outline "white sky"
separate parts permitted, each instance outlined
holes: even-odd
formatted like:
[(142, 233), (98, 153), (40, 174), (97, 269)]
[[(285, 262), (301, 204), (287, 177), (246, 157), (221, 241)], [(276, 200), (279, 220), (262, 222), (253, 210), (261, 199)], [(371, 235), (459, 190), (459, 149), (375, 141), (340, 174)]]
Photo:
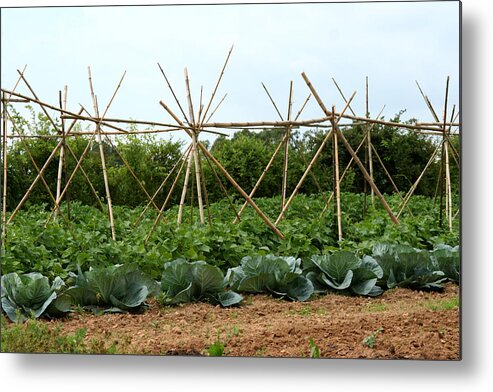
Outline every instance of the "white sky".
[[(450, 76), (449, 114), (453, 104), (459, 104), (459, 1), (436, 1), (428, 2), (229, 5), (136, 6), (49, 8), (3, 8), (1, 16), (1, 82), (3, 88), (11, 89), (17, 79), (17, 70), (27, 64), (26, 77), (42, 101), (58, 104), (58, 91), (68, 84), (68, 109), (77, 112), (79, 103), (92, 110), (86, 66), (90, 65), (101, 113), (110, 98), (123, 72), (128, 71), (121, 88), (106, 116), (155, 121), (173, 122), (159, 104), (162, 99), (178, 114), (178, 109), (157, 66), (157, 61), (163, 67), (188, 116), (183, 70), (188, 67), (194, 105), (198, 109), (200, 86), (204, 86), (204, 105), (208, 102), (230, 46), (234, 44), (232, 55), (214, 102), (218, 102), (224, 94), (229, 94), (212, 121), (263, 121), (279, 119), (261, 85), (266, 84), (284, 116), (286, 116), (290, 80), (294, 83), (294, 115), (310, 92), (299, 74), (306, 73), (328, 107), (336, 104), (336, 111), (342, 109), (343, 101), (331, 80), (335, 78), (347, 97), (357, 90), (353, 107), (358, 115), (364, 115), (365, 99), (365, 77), (369, 76), (369, 93), (370, 113), (376, 116), (385, 103), (384, 117), (389, 118), (402, 109), (407, 109), (404, 119), (413, 117), (423, 121), (433, 121), (415, 83), (417, 79), (440, 114), (443, 110), (446, 77)], [(313, 98), (300, 119), (323, 117), (322, 112)], [(21, 85), (17, 91), (27, 93), (27, 89)]]

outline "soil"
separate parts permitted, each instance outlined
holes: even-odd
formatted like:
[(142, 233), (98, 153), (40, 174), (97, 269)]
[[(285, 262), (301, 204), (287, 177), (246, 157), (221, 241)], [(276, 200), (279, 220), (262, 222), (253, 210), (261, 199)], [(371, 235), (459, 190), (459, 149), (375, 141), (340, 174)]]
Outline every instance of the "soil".
[(394, 359), (460, 360), (459, 287), (453, 284), (446, 284), (442, 292), (428, 292), (399, 289), (389, 290), (377, 298), (355, 297), (332, 294), (323, 295), (304, 303), (292, 302), (263, 295), (247, 295), (240, 307), (223, 308), (205, 303), (197, 303), (174, 307), (163, 307), (153, 300), (149, 301), (149, 308), (139, 314), (109, 314), (96, 316), (88, 313), (74, 313), (61, 323), (62, 332), (72, 333), (81, 328), (87, 329), (86, 341), (103, 341), (106, 347), (115, 346), (118, 353), (162, 355), (209, 355), (208, 348), (217, 341), (224, 345), (223, 356), (292, 357), (310, 357), (311, 352), (310, 339), (318, 347), (321, 358), (369, 358)]

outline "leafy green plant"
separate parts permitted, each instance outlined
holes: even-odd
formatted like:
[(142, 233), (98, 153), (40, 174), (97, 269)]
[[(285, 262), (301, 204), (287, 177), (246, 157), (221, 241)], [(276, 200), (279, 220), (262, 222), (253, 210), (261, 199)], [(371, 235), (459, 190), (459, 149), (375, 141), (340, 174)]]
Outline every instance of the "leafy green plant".
[(107, 312), (120, 312), (140, 309), (149, 295), (157, 292), (157, 286), (156, 282), (150, 279), (134, 264), (127, 265), (117, 265), (101, 268), (96, 268), (83, 272), (79, 269), (78, 275), (73, 274), (75, 281), (75, 285), (69, 288), (65, 293), (71, 298), (73, 303), (96, 312), (102, 311)]
[(177, 259), (170, 262), (165, 263), (161, 281), (161, 287), (162, 293), (160, 297), (160, 301), (165, 304), (177, 304), (203, 300), (219, 304), (224, 307), (235, 305), (242, 301), (243, 297), (234, 291), (226, 290), (226, 285), (224, 276), (222, 272), (218, 267), (210, 265), (203, 261), (190, 262), (184, 259)]
[(368, 336), (363, 339), (362, 344), (370, 348), (372, 348), (375, 346), (377, 337), (380, 332), (384, 330), (382, 329), (384, 328), (380, 327), (378, 329)]
[(23, 322), (29, 318), (37, 318), (44, 314), (51, 316), (58, 316), (70, 310), (70, 301), (65, 297), (60, 295), (60, 291), (64, 283), (60, 277), (55, 278), (52, 284), (50, 285), (48, 278), (36, 272), (19, 275), (16, 273), (10, 273), (2, 276), (1, 281), (1, 303), (2, 309), (13, 322)]
[(442, 245), (437, 246), (430, 254), (433, 263), (437, 269), (442, 271), (445, 277), (454, 282), (459, 284), (460, 274), (460, 253), (459, 246), (452, 247), (448, 245)]
[(235, 290), (246, 292), (255, 293), (267, 292), (277, 296), (289, 298), (294, 301), (305, 301), (313, 294), (313, 287), (312, 282), (302, 275), (302, 271), (300, 267), (301, 260), (293, 257), (283, 257), (271, 255), (263, 256), (245, 256), (242, 260), (240, 266), (229, 269), (225, 279), (231, 287)]
[(318, 346), (315, 343), (313, 339), (314, 338), (310, 338), (310, 358), (320, 358), (320, 350)]
[(216, 342), (211, 343), (207, 350), (208, 355), (211, 356), (221, 356), (224, 354), (225, 346), (221, 341), (220, 339), (219, 332), (215, 341)]
[(326, 291), (327, 287), (334, 290), (345, 290), (360, 295), (377, 296), (383, 292), (381, 288), (376, 285), (378, 279), (382, 278), (383, 274), (382, 268), (378, 264), (375, 259), (369, 256), (364, 256), (361, 260), (353, 253), (346, 251), (339, 251), (332, 254), (312, 256), (306, 268), (307, 274), (307, 278), (313, 282), (314, 286), (318, 292)]
[(416, 289), (438, 290), (443, 289), (441, 283), (446, 279), (443, 272), (437, 269), (431, 260), (429, 252), (416, 249), (409, 246), (401, 245), (377, 244), (373, 247), (373, 256), (382, 268), (384, 272), (380, 282), (388, 288), (401, 287), (406, 287)]

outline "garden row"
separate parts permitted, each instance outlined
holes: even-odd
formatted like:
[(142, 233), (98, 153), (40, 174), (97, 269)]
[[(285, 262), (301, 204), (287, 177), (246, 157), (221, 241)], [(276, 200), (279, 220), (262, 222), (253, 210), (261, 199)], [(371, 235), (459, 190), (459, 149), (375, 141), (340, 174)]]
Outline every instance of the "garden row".
[(266, 255), (244, 256), (239, 265), (228, 269), (225, 275), (219, 267), (200, 261), (177, 259), (164, 263), (160, 282), (142, 271), (136, 263), (130, 263), (91, 268), (84, 271), (78, 266), (78, 274), (71, 273), (65, 281), (57, 276), (52, 281), (39, 272), (20, 274), (14, 272), (3, 275), (1, 281), (1, 308), (13, 322), (22, 322), (28, 318), (44, 316), (51, 317), (61, 316), (77, 308), (83, 308), (97, 313), (135, 311), (145, 309), (147, 297), (153, 296), (164, 306), (199, 301), (205, 301), (223, 306), (238, 305), (243, 299), (240, 293), (265, 293), (295, 301), (307, 301), (312, 295), (335, 291), (352, 295), (377, 296), (387, 289), (402, 287), (424, 290), (440, 290), (443, 282), (447, 280), (459, 283), (460, 271), (460, 247), (441, 245), (430, 251), (417, 249), (403, 245), (375, 244), (370, 255), (359, 257), (355, 253), (347, 251), (336, 251), (303, 259), (285, 256)]

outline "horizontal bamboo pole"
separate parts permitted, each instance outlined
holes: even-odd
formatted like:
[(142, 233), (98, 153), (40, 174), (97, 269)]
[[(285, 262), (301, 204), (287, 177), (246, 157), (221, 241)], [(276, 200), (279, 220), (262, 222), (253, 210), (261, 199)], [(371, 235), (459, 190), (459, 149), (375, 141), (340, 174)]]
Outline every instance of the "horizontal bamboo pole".
[(249, 122), (234, 122), (224, 123), (218, 122), (208, 123), (204, 123), (201, 127), (210, 128), (227, 128), (242, 127), (265, 126), (272, 126), (281, 127), (306, 125), (327, 122), (329, 119), (329, 117), (322, 117), (324, 118), (313, 119), (301, 121), (271, 121)]
[(26, 99), (16, 99), (2, 98), (2, 102), (11, 103), (9, 102), (16, 103), (29, 103), (30, 101)]
[(421, 126), (434, 126), (438, 127), (442, 126), (443, 127), (444, 125), (447, 126), (461, 126), (461, 124), (456, 122), (448, 122), (444, 124), (445, 123), (441, 122), (440, 123), (436, 122), (417, 122), (416, 125)]

